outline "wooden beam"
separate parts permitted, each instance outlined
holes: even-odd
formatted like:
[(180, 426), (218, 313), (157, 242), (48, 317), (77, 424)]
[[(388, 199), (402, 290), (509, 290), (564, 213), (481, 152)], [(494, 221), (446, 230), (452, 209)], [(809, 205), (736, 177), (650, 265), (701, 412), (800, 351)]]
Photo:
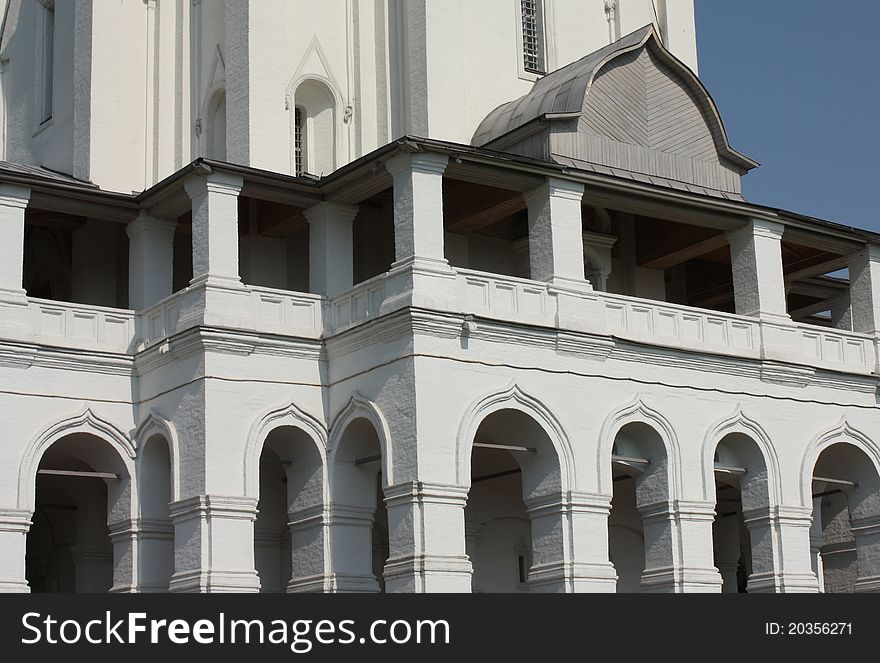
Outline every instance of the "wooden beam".
[(788, 226), (784, 230), (783, 241), (809, 247), (833, 254), (844, 255), (851, 254), (863, 248), (864, 242), (837, 237)]
[(832, 299), (840, 296), (847, 292), (847, 284), (836, 282), (832, 280), (825, 280), (811, 279), (807, 281), (800, 281), (792, 283), (788, 286), (788, 292), (794, 294), (803, 295), (820, 299)]
[(813, 476), (812, 481), (815, 482), (821, 482), (852, 487), (858, 487), (858, 483), (846, 480), (826, 477)]
[(670, 268), (711, 252), (718, 250), (728, 245), (727, 236), (722, 233), (696, 243), (672, 251), (663, 255), (653, 257), (641, 263), (642, 267), (654, 269), (665, 269)]
[(72, 477), (85, 478), (119, 479), (119, 475), (114, 473), (87, 471), (79, 471), (52, 469), (41, 469), (37, 471), (37, 475), (46, 475)]
[(805, 318), (824, 311), (832, 309), (841, 299), (840, 297), (834, 297), (829, 299), (825, 299), (810, 305), (799, 308), (790, 312), (790, 316), (794, 319), (798, 319)]
[(804, 279), (823, 275), (841, 269), (845, 268), (849, 265), (850, 255), (840, 256), (785, 274), (784, 278), (786, 283), (790, 283)]
[(499, 450), (514, 451), (528, 453), (536, 453), (536, 448), (513, 445), (508, 445), (495, 443), (479, 442), (474, 442), (473, 445), (476, 448), (483, 448)]
[(522, 195), (517, 195), (479, 208), (475, 211), (469, 211), (456, 218), (449, 219), (445, 226), (446, 231), (458, 233), (469, 233), (513, 215), (525, 209), (526, 205)]

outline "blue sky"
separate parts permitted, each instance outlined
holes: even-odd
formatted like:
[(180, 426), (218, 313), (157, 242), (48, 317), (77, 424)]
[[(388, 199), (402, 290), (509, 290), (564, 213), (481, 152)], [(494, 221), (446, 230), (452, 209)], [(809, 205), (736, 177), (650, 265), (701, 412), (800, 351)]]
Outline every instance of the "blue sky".
[(880, 0), (695, 0), (700, 75), (721, 111), (732, 146), (763, 164), (743, 179), (744, 195), (752, 202), (774, 206), (849, 225), (880, 231), (880, 205), (877, 200), (880, 183), (880, 79), (878, 68), (880, 44)]

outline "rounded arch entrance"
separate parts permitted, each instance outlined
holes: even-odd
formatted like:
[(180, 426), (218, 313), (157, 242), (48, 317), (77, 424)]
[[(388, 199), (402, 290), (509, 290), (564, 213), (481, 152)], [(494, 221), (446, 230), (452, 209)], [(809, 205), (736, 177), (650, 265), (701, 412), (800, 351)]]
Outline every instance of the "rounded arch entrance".
[(19, 472), (19, 506), (33, 511), (32, 522), (26, 541), (25, 576), (32, 592), (70, 592), (83, 593), (132, 590), (138, 581), (133, 577), (135, 553), (130, 524), (136, 509), (134, 479), (134, 448), (122, 433), (86, 410), (80, 416), (60, 422), (38, 437), (29, 448)]
[(810, 494), (813, 504), (813, 518), (811, 532), (811, 554), (814, 570), (819, 578), (820, 590), (829, 593), (880, 592), (880, 472), (873, 446), (865, 437), (845, 427), (816, 445), (816, 457), (809, 477)]

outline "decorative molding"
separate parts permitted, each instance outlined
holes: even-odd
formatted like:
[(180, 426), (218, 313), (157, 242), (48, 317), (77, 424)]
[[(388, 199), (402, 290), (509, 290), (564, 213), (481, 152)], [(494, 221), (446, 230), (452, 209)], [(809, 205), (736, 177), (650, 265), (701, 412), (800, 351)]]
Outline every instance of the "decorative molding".
[(394, 481), (393, 448), (390, 427), (378, 404), (368, 399), (355, 390), (351, 394), (347, 404), (331, 419), (328, 447), (329, 466), (333, 468), (342, 438), (349, 425), (358, 418), (362, 418), (370, 422), (378, 437), (380, 448), (383, 486), (393, 485)]

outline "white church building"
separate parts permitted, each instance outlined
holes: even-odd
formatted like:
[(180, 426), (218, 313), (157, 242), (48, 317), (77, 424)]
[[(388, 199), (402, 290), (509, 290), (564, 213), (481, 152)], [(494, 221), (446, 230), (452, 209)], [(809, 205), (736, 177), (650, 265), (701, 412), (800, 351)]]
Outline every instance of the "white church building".
[(717, 105), (698, 77), (693, 0), (5, 0), (0, 47), (0, 587), (6, 592), (866, 592), (880, 589), (880, 235), (748, 202), (739, 179), (759, 164), (730, 145)]

